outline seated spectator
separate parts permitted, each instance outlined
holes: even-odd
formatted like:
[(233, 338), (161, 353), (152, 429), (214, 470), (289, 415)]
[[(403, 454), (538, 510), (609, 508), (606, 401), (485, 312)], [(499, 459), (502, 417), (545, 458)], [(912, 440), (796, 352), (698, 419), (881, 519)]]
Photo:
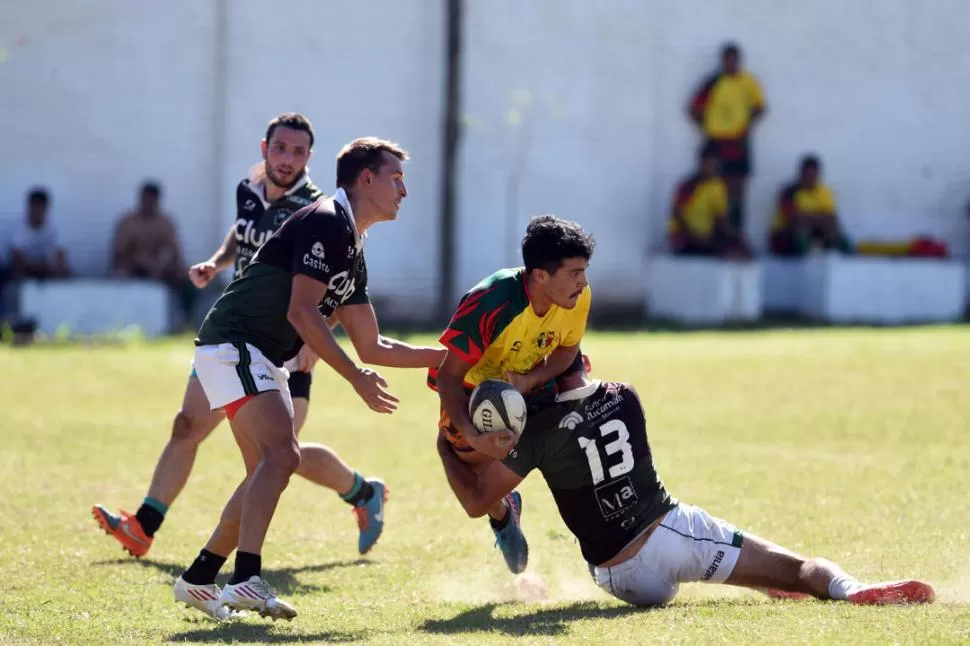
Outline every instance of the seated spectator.
[(59, 245), (56, 230), (48, 221), (50, 198), (46, 189), (36, 188), (28, 192), (26, 217), (22, 223), (13, 230), (9, 246), (9, 266), (0, 270), (0, 314), (16, 327), (20, 324), (19, 298), (21, 281), (32, 279), (42, 280), (68, 278), (71, 274), (65, 250)]
[(142, 185), (138, 208), (122, 217), (116, 227), (113, 250), (113, 272), (115, 276), (159, 281), (169, 286), (179, 297), (185, 322), (189, 320), (196, 295), (196, 291), (187, 277), (187, 270), (183, 262), (179, 239), (172, 219), (160, 209), (161, 187), (152, 181)]
[(727, 217), (729, 205), (726, 182), (719, 174), (719, 161), (717, 148), (709, 142), (701, 149), (699, 171), (682, 182), (678, 187), (675, 195), (668, 227), (668, 237), (672, 253), (679, 255), (696, 255), (738, 259), (752, 257), (748, 246), (741, 233), (736, 230)]
[(25, 220), (13, 233), (10, 246), (10, 278), (15, 281), (30, 279), (66, 278), (71, 275), (65, 251), (59, 244), (55, 228), (48, 222), (49, 194), (45, 189), (37, 188), (30, 191), (27, 203), (27, 212)]
[(842, 229), (838, 217), (834, 195), (830, 189), (820, 181), (820, 160), (815, 155), (805, 155), (801, 161), (798, 181), (784, 188), (779, 197), (775, 218), (772, 224), (769, 245), (773, 254), (783, 256), (803, 256), (813, 248), (817, 248), (852, 253), (852, 245)]

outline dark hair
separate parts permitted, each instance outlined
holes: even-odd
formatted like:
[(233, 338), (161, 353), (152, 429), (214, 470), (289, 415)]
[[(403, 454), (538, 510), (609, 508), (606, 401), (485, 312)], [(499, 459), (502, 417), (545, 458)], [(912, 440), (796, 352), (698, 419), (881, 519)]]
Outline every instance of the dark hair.
[(28, 192), (28, 204), (41, 204), (46, 206), (50, 200), (49, 193), (45, 188), (39, 187), (35, 187)]
[(148, 195), (153, 195), (155, 198), (159, 198), (161, 195), (161, 188), (160, 184), (154, 181), (147, 181), (142, 184), (141, 191), (141, 196)]
[(734, 55), (740, 57), (740, 47), (736, 43), (732, 42), (728, 42), (723, 45), (721, 53), (723, 57), (730, 55)]
[(341, 188), (350, 188), (355, 183), (362, 171), (366, 168), (377, 174), (385, 160), (384, 153), (388, 153), (396, 157), (403, 162), (409, 159), (408, 152), (398, 144), (391, 141), (373, 137), (362, 137), (354, 140), (343, 147), (336, 156), (336, 187)]
[(803, 171), (811, 167), (817, 170), (821, 170), (821, 164), (820, 160), (818, 156), (814, 154), (805, 154), (802, 158), (800, 162), (800, 169)]
[(285, 127), (297, 131), (306, 132), (309, 136), (309, 148), (312, 149), (315, 139), (314, 131), (311, 123), (306, 117), (301, 114), (293, 112), (281, 114), (269, 122), (265, 136), (266, 143), (270, 142), (273, 134), (277, 127)]
[(539, 215), (531, 218), (521, 245), (523, 262), (527, 273), (538, 268), (554, 274), (562, 265), (565, 260), (571, 258), (583, 258), (589, 261), (595, 247), (595, 242), (592, 236), (581, 228), (577, 223), (559, 218), (553, 215)]

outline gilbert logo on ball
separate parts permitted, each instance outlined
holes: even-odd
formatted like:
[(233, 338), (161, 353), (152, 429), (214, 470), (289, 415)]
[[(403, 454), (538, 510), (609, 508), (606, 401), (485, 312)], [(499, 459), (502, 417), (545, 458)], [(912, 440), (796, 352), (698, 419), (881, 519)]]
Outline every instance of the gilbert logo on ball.
[(475, 427), (481, 432), (488, 432), (509, 430), (517, 435), (521, 434), (526, 422), (526, 405), (523, 396), (509, 383), (498, 380), (486, 380), (477, 386), (471, 394), (469, 402), (469, 414)]

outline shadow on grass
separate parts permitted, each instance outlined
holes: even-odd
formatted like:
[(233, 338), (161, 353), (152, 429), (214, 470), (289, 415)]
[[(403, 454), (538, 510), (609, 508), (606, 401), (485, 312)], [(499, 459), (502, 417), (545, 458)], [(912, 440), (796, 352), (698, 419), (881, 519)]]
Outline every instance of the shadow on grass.
[[(263, 574), (275, 589), (284, 595), (296, 593), (321, 592), (329, 592), (333, 589), (325, 585), (312, 585), (298, 582), (297, 574), (324, 572), (339, 568), (354, 567), (371, 564), (370, 559), (360, 558), (353, 560), (332, 561), (317, 564), (286, 568), (264, 569)], [(158, 561), (148, 558), (135, 559), (123, 558), (119, 559), (93, 562), (90, 564), (95, 567), (126, 566), (134, 565), (155, 570), (172, 578), (173, 582), (186, 568), (188, 564)], [(229, 561), (217, 581), (222, 586), (227, 581), (233, 565)]]
[(362, 631), (351, 632), (337, 631), (322, 631), (307, 633), (288, 632), (284, 621), (278, 628), (272, 624), (251, 623), (242, 620), (218, 624), (209, 624), (211, 628), (199, 628), (169, 635), (165, 640), (168, 642), (241, 643), (350, 643), (365, 639), (368, 635)]
[(497, 631), (512, 636), (560, 636), (568, 632), (570, 622), (587, 619), (606, 619), (622, 617), (637, 613), (650, 612), (651, 609), (625, 605), (621, 606), (607, 605), (591, 602), (579, 602), (568, 605), (534, 610), (525, 607), (522, 613), (512, 617), (497, 617), (492, 614), (495, 608), (503, 604), (491, 603), (467, 610), (449, 619), (440, 619), (428, 620), (419, 626), (419, 630), (430, 633), (443, 634), (455, 634)]

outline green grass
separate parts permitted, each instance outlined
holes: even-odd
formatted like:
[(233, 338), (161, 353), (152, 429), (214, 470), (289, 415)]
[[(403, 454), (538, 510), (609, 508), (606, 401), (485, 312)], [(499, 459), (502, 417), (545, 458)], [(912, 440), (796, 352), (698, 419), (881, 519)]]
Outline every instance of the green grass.
[(524, 526), (532, 547), (532, 569), (545, 580), (550, 602), (521, 603), (485, 521), (467, 519), (446, 485), (434, 448), (437, 400), (418, 371), (384, 371), (403, 404), (393, 417), (370, 414), (347, 385), (325, 369), (317, 370), (305, 439), (329, 443), (367, 474), (381, 474), (391, 487), (386, 533), (369, 557), (358, 558), (353, 516), (335, 495), (295, 479), (282, 499), (263, 554), (267, 577), (302, 613), (293, 623), (273, 623), (254, 617), (229, 625), (210, 624), (174, 605), (170, 584), (201, 547), (242, 472), (241, 459), (224, 425), (202, 446), (191, 482), (171, 510), (149, 557), (136, 562), (96, 529), (88, 510), (94, 502), (137, 508), (181, 397), (192, 351), (189, 339), (123, 346), (1, 348), (0, 361), (6, 376), (0, 409), (0, 643), (234, 642), (238, 643), (353, 642), (381, 644), (510, 643), (956, 643), (970, 637), (970, 329), (957, 327), (896, 330), (835, 330), (591, 336), (583, 343), (598, 376), (634, 382), (644, 399), (658, 467), (674, 495), (800, 552), (831, 557), (864, 580), (916, 576), (936, 584), (941, 602), (929, 607), (865, 608), (822, 602), (773, 602), (747, 591), (720, 586), (686, 585), (670, 608), (648, 611), (628, 608), (597, 590), (539, 475), (524, 482)]

